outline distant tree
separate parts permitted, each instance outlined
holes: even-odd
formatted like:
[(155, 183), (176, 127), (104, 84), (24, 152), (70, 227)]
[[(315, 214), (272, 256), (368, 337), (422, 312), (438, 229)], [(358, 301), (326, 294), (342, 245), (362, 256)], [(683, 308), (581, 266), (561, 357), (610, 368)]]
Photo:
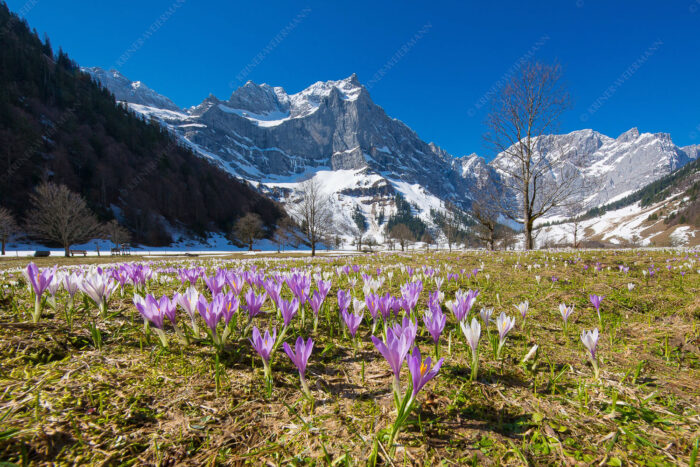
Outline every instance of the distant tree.
[(443, 214), (442, 229), (447, 241), (449, 251), (451, 252), (453, 244), (454, 244), (458, 241), (460, 234), (460, 230), (459, 209), (452, 202), (445, 202), (445, 209)]
[(264, 233), (263, 226), (263, 222), (260, 216), (255, 213), (249, 212), (235, 222), (234, 233), (237, 238), (249, 246), (249, 251), (252, 251), (254, 242), (258, 239), (263, 238)]
[(285, 215), (278, 223), (273, 236), (273, 241), (278, 245), (278, 253), (280, 249), (284, 250), (286, 245), (292, 243), (296, 237), (296, 231), (297, 227), (292, 218)]
[(421, 242), (425, 243), (426, 250), (429, 250), (430, 245), (434, 244), (434, 239), (430, 232), (426, 231), (421, 238)]
[(390, 237), (396, 240), (400, 244), (402, 251), (405, 251), (406, 246), (412, 242), (415, 238), (413, 234), (409, 228), (404, 224), (397, 224), (391, 228), (390, 233)]
[(559, 65), (549, 65), (536, 62), (527, 62), (521, 67), (493, 98), (487, 122), (488, 130), (484, 137), (501, 156), (505, 162), (498, 167), (506, 176), (502, 179), (506, 189), (517, 196), (520, 206), (503, 206), (503, 214), (523, 225), (525, 236), (525, 250), (534, 248), (533, 231), (534, 222), (555, 208), (563, 207), (574, 198), (575, 191), (582, 189), (580, 169), (584, 162), (578, 153), (560, 149), (546, 157), (537, 151), (537, 143), (539, 138), (554, 131), (561, 114), (570, 107), (571, 99), (562, 82), (562, 73)]
[(70, 255), (70, 245), (84, 243), (103, 235), (103, 227), (88, 207), (85, 200), (79, 194), (72, 192), (64, 185), (57, 185), (50, 182), (39, 185), (30, 197), (31, 208), (27, 215), (26, 224), (27, 231), (40, 240), (59, 243), (64, 247), (66, 257)]
[(330, 197), (323, 192), (321, 183), (316, 179), (312, 178), (302, 183), (300, 187), (301, 196), (301, 200), (295, 205), (291, 209), (294, 215), (301, 224), (301, 232), (305, 240), (311, 248), (311, 256), (315, 256), (317, 244), (322, 243), (329, 233), (333, 232), (333, 217)]
[(494, 250), (500, 210), (498, 196), (495, 187), (489, 181), (485, 186), (478, 190), (472, 203), (471, 213), (473, 218), (477, 221), (476, 235), (479, 240), (485, 244), (489, 250)]
[(6, 245), (15, 234), (17, 233), (18, 229), (15, 219), (11, 212), (7, 209), (3, 207), (0, 207), (0, 234), (1, 252), (3, 256), (6, 254)]
[(370, 252), (372, 252), (374, 247), (378, 246), (377, 245), (377, 242), (374, 236), (369, 236), (365, 242), (368, 247)]
[(105, 225), (105, 233), (107, 237), (116, 247), (120, 247), (122, 245), (131, 241), (131, 234), (128, 229), (119, 224), (118, 220), (112, 220)]

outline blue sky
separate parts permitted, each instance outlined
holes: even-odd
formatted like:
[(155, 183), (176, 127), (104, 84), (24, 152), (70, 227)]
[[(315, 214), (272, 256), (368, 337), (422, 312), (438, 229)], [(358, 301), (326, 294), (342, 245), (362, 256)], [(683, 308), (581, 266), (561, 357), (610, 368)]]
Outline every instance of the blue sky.
[(549, 62), (557, 59), (565, 68), (565, 77), (575, 105), (561, 120), (561, 133), (589, 127), (614, 137), (635, 125), (642, 131), (670, 133), (677, 145), (700, 144), (700, 0), (638, 1), (593, 0), (453, 2), (405, 0), (401, 2), (361, 1), (350, 2), (296, 1), (240, 2), (207, 0), (89, 1), (8, 0), (11, 10), (24, 13), (31, 27), (48, 34), (56, 50), (60, 44), (81, 65), (117, 68), (132, 80), (140, 80), (184, 107), (197, 104), (211, 93), (223, 99), (247, 79), (284, 87), (290, 93), (297, 92), (316, 81), (343, 78), (356, 73), (363, 84), (371, 83), (371, 96), (391, 116), (402, 120), (427, 141), (433, 141), (456, 156), (476, 152), (490, 159), (492, 155), (482, 139), (487, 108), (483, 103), (523, 56)]

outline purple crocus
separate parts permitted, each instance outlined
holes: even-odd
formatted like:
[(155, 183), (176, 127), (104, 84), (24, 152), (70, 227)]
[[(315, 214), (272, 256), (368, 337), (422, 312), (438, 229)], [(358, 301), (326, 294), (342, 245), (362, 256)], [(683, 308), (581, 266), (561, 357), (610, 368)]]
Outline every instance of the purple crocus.
[(204, 280), (207, 286), (210, 290), (213, 296), (219, 294), (222, 290), (226, 283), (226, 271), (222, 269), (218, 269), (214, 275), (210, 276), (205, 276)]
[(407, 361), (412, 380), (412, 392), (411, 399), (414, 400), (419, 391), (423, 388), (425, 384), (437, 375), (443, 363), (444, 359), (440, 358), (431, 369), (431, 358), (428, 357), (423, 361), (418, 347), (416, 346), (411, 354), (407, 356)]
[(324, 299), (327, 297), (332, 285), (331, 281), (318, 280), (317, 283), (317, 287), (318, 291)]
[(167, 338), (163, 330), (165, 316), (168, 315), (169, 319), (172, 319), (172, 312), (170, 309), (171, 303), (168, 297), (164, 295), (160, 300), (156, 300), (150, 293), (143, 299), (137, 293), (134, 297), (134, 303), (140, 313), (143, 317), (145, 321), (149, 322), (154, 328), (164, 348), (168, 346)]
[(285, 330), (290, 324), (292, 320), (297, 313), (299, 309), (299, 303), (295, 297), (290, 301), (280, 300), (280, 309), (284, 323)]
[(299, 372), (302, 389), (308, 398), (312, 399), (311, 393), (305, 379), (305, 373), (308, 361), (312, 351), (314, 343), (310, 337), (306, 343), (302, 337), (298, 337), (295, 344), (295, 351), (293, 351), (287, 342), (284, 342), (283, 347), (290, 359), (297, 368)]
[(364, 312), (359, 314), (351, 313), (346, 311), (342, 311), (342, 317), (349, 331), (352, 338), (355, 339), (355, 336), (364, 316)]
[(205, 322), (210, 332), (214, 344), (218, 347), (222, 344), (217, 333), (217, 326), (223, 316), (224, 297), (222, 293), (215, 296), (209, 304), (203, 295), (200, 295), (197, 305), (198, 312)]
[(386, 343), (373, 335), (371, 339), (377, 349), (387, 361), (394, 375), (393, 385), (394, 393), (400, 398), (400, 372), (404, 362), (412, 344), (406, 335), (402, 334), (395, 334), (392, 329), (389, 329), (386, 338)]
[(243, 308), (248, 312), (250, 320), (256, 316), (260, 313), (262, 307), (267, 297), (267, 293), (262, 293), (261, 295), (257, 295), (251, 287), (244, 296), (246, 301), (246, 305)]
[(337, 296), (339, 311), (342, 315), (342, 311), (347, 311), (352, 301), (352, 297), (350, 291), (338, 290)]
[(589, 297), (590, 301), (596, 310), (600, 326), (602, 327), (602, 319), (600, 313), (600, 309), (601, 303), (605, 296), (599, 296), (594, 294), (590, 294)]
[(228, 292), (228, 293), (224, 295), (222, 310), (224, 321), (227, 327), (231, 320), (234, 315), (239, 309), (240, 302), (238, 297), (232, 292)]
[(316, 319), (323, 304), (325, 297), (324, 295), (317, 291), (313, 292), (311, 297), (308, 301), (309, 304)]
[(260, 333), (257, 327), (253, 326), (252, 337), (249, 339), (254, 349), (262, 357), (264, 369), (264, 374), (267, 381), (270, 381), (271, 377), (270, 365), (269, 364), (272, 353), (273, 352), (277, 334), (274, 327), (272, 336), (267, 329), (263, 338)]
[(430, 310), (424, 314), (423, 318), (426, 328), (432, 337), (436, 347), (436, 353), (437, 351), (439, 339), (444, 329), (446, 322), (446, 317), (438, 304), (431, 304)]

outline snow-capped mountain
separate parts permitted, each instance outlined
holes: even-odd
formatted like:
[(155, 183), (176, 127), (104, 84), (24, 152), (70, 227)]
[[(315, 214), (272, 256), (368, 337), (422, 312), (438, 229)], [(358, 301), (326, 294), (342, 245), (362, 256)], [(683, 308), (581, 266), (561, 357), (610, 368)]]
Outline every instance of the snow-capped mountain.
[[(392, 214), (394, 196), (399, 193), (416, 206), (416, 214), (430, 223), (430, 209), (439, 209), (444, 200), (451, 200), (465, 207), (469, 205), (472, 176), (454, 169), (454, 158), (436, 145), (424, 142), (405, 124), (390, 117), (371, 100), (369, 93), (354, 75), (339, 81), (317, 82), (299, 93), (288, 94), (283, 88), (249, 82), (235, 91), (227, 101), (211, 95), (200, 104), (186, 110), (153, 104), (160, 99), (150, 94), (130, 93), (127, 101), (132, 109), (148, 117), (154, 117), (168, 126), (201, 154), (237, 176), (259, 184), (261, 190), (283, 201), (293, 199), (296, 185), (312, 176), (322, 181), (337, 206), (337, 221), (352, 228), (351, 214), (356, 206), (362, 210), (370, 225), (370, 235), (380, 236), (381, 226), (376, 222)], [(115, 92), (120, 101), (128, 88), (116, 73), (90, 68), (85, 70)]]
[(115, 70), (106, 71), (98, 67), (92, 67), (88, 68), (82, 68), (82, 71), (89, 73), (113, 93), (118, 101), (126, 102), (132, 104), (137, 104), (170, 110), (179, 110), (176, 104), (168, 98), (157, 93), (149, 88), (139, 81), (131, 81), (124, 76), (119, 72)]
[[(394, 194), (400, 193), (417, 208), (415, 213), (430, 224), (430, 209), (439, 209), (448, 200), (468, 210), (475, 193), (483, 187), (490, 174), (495, 180), (501, 176), (505, 157), (500, 153), (490, 164), (476, 154), (456, 158), (434, 144), (425, 142), (412, 130), (400, 121), (390, 117), (373, 100), (355, 74), (343, 80), (318, 82), (298, 93), (288, 94), (283, 88), (249, 82), (239, 88), (226, 101), (210, 95), (200, 105), (180, 110), (169, 100), (141, 84), (132, 83), (117, 72), (87, 67), (87, 71), (138, 113), (160, 120), (200, 154), (237, 176), (255, 183), (259, 189), (284, 202), (293, 202), (298, 184), (312, 176), (320, 180), (336, 204), (336, 221), (352, 230), (351, 212), (358, 206), (368, 219), (370, 236), (381, 237), (380, 221), (392, 214)], [(562, 135), (547, 135), (537, 141), (538, 153), (547, 158), (571, 151), (587, 155), (590, 162), (584, 173), (602, 181), (600, 189), (584, 195), (590, 207), (621, 197), (657, 179), (697, 157), (698, 147), (677, 148), (666, 133), (641, 133), (633, 128), (614, 139), (591, 130), (582, 130)]]
[[(632, 128), (616, 138), (609, 137), (590, 129), (580, 130), (560, 135), (547, 135), (537, 138), (534, 144), (535, 150), (534, 159), (544, 157), (552, 161), (575, 154), (583, 161), (582, 177), (595, 182), (594, 187), (587, 192), (578, 193), (584, 211), (589, 209), (626, 196), (679, 168), (698, 156), (696, 151), (693, 157), (691, 147), (685, 150), (676, 146), (668, 133), (640, 133), (637, 128)], [(508, 176), (504, 171), (510, 162), (503, 152), (490, 163), (503, 178)], [(554, 210), (548, 217), (566, 215), (563, 211)], [(548, 180), (556, 179), (555, 175), (550, 173)]]

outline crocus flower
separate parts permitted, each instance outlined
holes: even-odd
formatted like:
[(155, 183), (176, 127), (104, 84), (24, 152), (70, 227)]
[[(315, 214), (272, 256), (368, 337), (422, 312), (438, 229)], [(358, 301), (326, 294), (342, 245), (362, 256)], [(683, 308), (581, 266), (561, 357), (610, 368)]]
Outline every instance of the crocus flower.
[(325, 297), (319, 292), (315, 290), (312, 295), (308, 302), (311, 307), (313, 314), (317, 318), (321, 307), (323, 304)]
[(424, 362), (422, 359), (419, 348), (416, 346), (411, 354), (407, 356), (407, 362), (412, 379), (412, 392), (411, 399), (415, 400), (418, 393), (424, 386), (429, 381), (435, 377), (439, 371), (443, 363), (444, 359), (439, 359), (431, 369), (431, 358), (427, 357)]
[(254, 326), (252, 332), (252, 336), (249, 340), (255, 350), (261, 357), (263, 361), (265, 378), (269, 381), (271, 377), (270, 365), (269, 364), (274, 347), (277, 335), (276, 328), (273, 328), (273, 333), (271, 336), (268, 330), (265, 331), (265, 336), (261, 336), (260, 332), (256, 326)]
[(249, 319), (253, 318), (259, 314), (264, 303), (267, 297), (267, 293), (262, 293), (261, 295), (257, 295), (251, 287), (245, 294), (246, 304), (243, 308), (247, 311), (249, 315)]
[(331, 281), (318, 280), (317, 282), (317, 286), (319, 294), (325, 299), (327, 296), (330, 290), (332, 285)]
[(342, 311), (347, 311), (351, 303), (352, 299), (350, 291), (338, 290), (337, 297), (339, 309), (339, 313), (342, 313)]
[(24, 273), (31, 286), (35, 296), (35, 309), (32, 315), (32, 320), (35, 324), (39, 320), (41, 313), (41, 298), (45, 290), (46, 290), (53, 279), (54, 271), (51, 269), (45, 269), (41, 272), (34, 263), (30, 263), (27, 267)]
[(499, 335), (499, 342), (497, 350), (497, 358), (500, 358), (501, 351), (506, 339), (507, 334), (512, 330), (515, 325), (515, 318), (511, 318), (507, 316), (504, 312), (501, 312), (496, 321), (496, 323)]
[(176, 293), (174, 294), (173, 301), (177, 303), (186, 313), (190, 317), (192, 330), (195, 336), (199, 336), (199, 329), (196, 321), (197, 309), (197, 303), (198, 303), (200, 294), (194, 286), (189, 286), (184, 294)]
[(429, 307), (431, 309), (425, 313), (423, 318), (426, 328), (432, 337), (437, 349), (438, 347), (439, 338), (443, 332), (446, 322), (446, 317), (443, 313), (439, 305)]
[(581, 340), (588, 352), (588, 354), (594, 369), (595, 378), (598, 379), (599, 377), (599, 370), (597, 358), (597, 347), (599, 336), (599, 332), (596, 327), (593, 331), (582, 331)]
[(386, 336), (386, 343), (374, 336), (371, 336), (371, 339), (377, 349), (387, 361), (394, 375), (393, 385), (394, 393), (397, 397), (400, 397), (400, 372), (407, 355), (413, 342), (409, 342), (409, 337), (402, 333), (396, 335), (391, 328), (389, 329)]
[(98, 307), (100, 314), (105, 314), (107, 307), (107, 303), (111, 295), (116, 289), (118, 285), (111, 277), (107, 277), (101, 273), (97, 272), (94, 272), (84, 277), (81, 286), (82, 290)]
[(162, 297), (160, 301), (155, 299), (150, 293), (145, 298), (141, 298), (137, 293), (134, 298), (134, 303), (144, 320), (148, 322), (154, 327), (163, 347), (168, 347), (167, 338), (163, 330), (166, 314), (170, 315), (170, 301), (167, 296)]
[(311, 354), (314, 344), (311, 338), (305, 343), (302, 337), (298, 337), (295, 344), (295, 351), (293, 351), (287, 342), (284, 342), (283, 347), (290, 359), (297, 368), (299, 372), (302, 389), (308, 398), (312, 399), (311, 393), (305, 379), (305, 372), (309, 358)]
[(482, 308), (479, 313), (481, 318), (484, 323), (484, 326), (488, 326), (489, 324), (494, 311), (493, 308)]
[(229, 292), (224, 295), (222, 310), (224, 321), (227, 326), (230, 322), (232, 318), (239, 308), (240, 302), (237, 296), (235, 296), (233, 292)]
[(568, 319), (574, 311), (574, 305), (570, 306), (572, 307), (567, 307), (566, 304), (562, 303), (559, 306), (559, 310), (561, 314), (564, 324), (564, 329), (565, 335), (567, 331)]
[(362, 321), (364, 313), (360, 313), (359, 315), (354, 313), (350, 313), (346, 311), (342, 311), (342, 316), (345, 323), (352, 338), (354, 339), (357, 331)]
[(210, 290), (213, 296), (214, 296), (220, 293), (226, 284), (226, 271), (222, 269), (218, 269), (214, 275), (210, 276), (204, 276), (204, 280), (207, 286)]
[(481, 327), (476, 318), (472, 318), (471, 325), (467, 325), (465, 321), (460, 322), (460, 326), (469, 346), (471, 350), (472, 356), (471, 380), (473, 381), (476, 379), (478, 368), (478, 347), (481, 331)]
[(210, 333), (215, 346), (220, 347), (223, 343), (219, 338), (217, 331), (217, 326), (223, 316), (223, 312), (224, 298), (223, 294), (216, 294), (210, 303), (205, 299), (204, 295), (200, 295), (197, 305), (198, 312), (205, 322)]
[(602, 328), (602, 319), (600, 313), (600, 309), (601, 303), (605, 296), (600, 296), (592, 294), (589, 297), (589, 298), (592, 304), (595, 308), (598, 316), (599, 323)]
[(628, 283), (627, 286), (628, 290), (631, 291), (635, 288), (635, 284), (633, 283)]
[(299, 304), (296, 298), (294, 298), (290, 301), (282, 300), (280, 302), (280, 309), (283, 319), (285, 329), (289, 326), (292, 320), (297, 313), (299, 309)]
[(523, 327), (524, 325), (527, 313), (529, 308), (529, 304), (528, 300), (526, 300), (517, 305), (514, 305), (516, 308), (520, 313), (523, 320)]

